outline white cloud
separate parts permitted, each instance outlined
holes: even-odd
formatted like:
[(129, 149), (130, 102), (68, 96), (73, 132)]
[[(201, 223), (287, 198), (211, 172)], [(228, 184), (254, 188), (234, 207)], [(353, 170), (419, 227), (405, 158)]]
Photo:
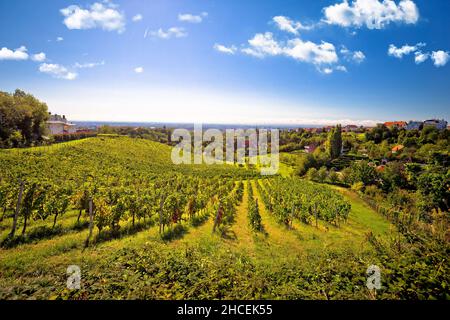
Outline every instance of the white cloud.
[(57, 64), (50, 64), (44, 63), (39, 66), (39, 71), (43, 73), (49, 74), (55, 78), (69, 80), (73, 80), (77, 78), (78, 74), (74, 72), (70, 72), (67, 68), (61, 65)]
[(419, 11), (415, 3), (411, 0), (401, 0), (398, 2), (391, 0), (355, 0), (350, 3), (348, 0), (343, 0), (343, 2), (333, 5), (324, 8), (325, 23), (337, 25), (344, 27), (354, 27), (358, 28), (365, 26), (370, 29), (383, 29), (392, 22), (410, 24), (415, 24), (419, 18)]
[(65, 39), (62, 37), (57, 37), (56, 41), (59, 42), (63, 41)]
[(388, 51), (388, 55), (401, 59), (404, 55), (408, 55), (411, 53), (415, 52), (426, 45), (425, 43), (419, 43), (414, 46), (406, 45), (405, 45), (400, 48), (398, 48), (394, 45), (392, 43), (389, 47)]
[(279, 29), (283, 31), (286, 31), (293, 34), (298, 35), (298, 30), (309, 30), (313, 28), (312, 26), (305, 26), (301, 23), (297, 21), (294, 21), (284, 16), (276, 16), (272, 18), (274, 22)]
[(416, 53), (415, 51), (415, 62), (416, 64), (420, 64), (426, 61), (429, 57), (430, 56), (429, 53), (422, 53), (421, 51), (417, 51)]
[(223, 45), (219, 44), (215, 44), (214, 47), (214, 49), (220, 52), (233, 55), (234, 54), (235, 54), (237, 50), (236, 46), (227, 47)]
[(248, 41), (250, 47), (245, 48), (241, 51), (246, 54), (261, 58), (267, 55), (278, 55), (283, 53), (283, 49), (273, 37), (273, 33), (267, 32), (263, 34), (261, 33), (256, 34), (253, 38)]
[(136, 67), (134, 70), (135, 73), (139, 74), (144, 72), (144, 68), (142, 67)]
[(196, 23), (200, 23), (202, 22), (204, 18), (208, 16), (208, 13), (206, 12), (202, 12), (201, 15), (195, 15), (187, 13), (178, 15), (178, 20), (182, 22)]
[(87, 9), (85, 9), (76, 5), (72, 5), (66, 8), (60, 10), (61, 14), (65, 17), (64, 23), (68, 29), (75, 29), (79, 30), (86, 29), (100, 28), (107, 31), (116, 31), (120, 33), (125, 31), (125, 15), (117, 10), (118, 6), (108, 1), (104, 1), (103, 3), (96, 2)]
[[(262, 34), (256, 34), (253, 38), (248, 41), (249, 47), (242, 49), (243, 53), (254, 56), (259, 58), (263, 58), (267, 56), (286, 56), (299, 61), (313, 64), (317, 66), (326, 65), (333, 65), (339, 61), (334, 45), (323, 41), (319, 44), (309, 41), (304, 41), (299, 38), (295, 38), (290, 40), (285, 44), (279, 42), (273, 38), (273, 34), (269, 32)], [(332, 73), (327, 70), (331, 67), (327, 67), (319, 71), (326, 73)]]
[(365, 59), (366, 58), (365, 54), (361, 51), (355, 51), (352, 56), (353, 61), (355, 61), (357, 63), (362, 63)]
[(363, 62), (366, 58), (365, 54), (361, 51), (353, 51), (349, 50), (346, 46), (341, 46), (341, 48), (340, 52), (347, 61), (350, 61), (359, 64)]
[(440, 50), (438, 51), (433, 51), (431, 55), (431, 59), (433, 60), (435, 66), (437, 67), (441, 67), (445, 66), (450, 59), (450, 57), (449, 52), (445, 52), (445, 51)]
[(30, 57), (29, 56), (27, 52), (27, 48), (25, 46), (21, 46), (21, 47), (14, 50), (11, 50), (5, 47), (3, 47), (0, 51), (0, 60), (26, 60)]
[(329, 74), (333, 73), (333, 69), (331, 68), (327, 68), (329, 67), (322, 69), (318, 69), (325, 74)]
[(85, 63), (80, 64), (79, 62), (75, 63), (74, 67), (78, 69), (82, 69), (93, 68), (99, 66), (105, 65), (105, 61), (100, 61), (102, 62)]
[(46, 60), (46, 54), (42, 52), (37, 54), (32, 55), (31, 59), (34, 61), (38, 62), (42, 62)]
[(347, 68), (344, 66), (340, 65), (336, 67), (336, 70), (343, 72), (347, 72)]
[(180, 38), (185, 37), (188, 35), (184, 28), (176, 27), (172, 27), (165, 31), (160, 28), (159, 30), (155, 31), (145, 32), (147, 33), (143, 36), (145, 37), (149, 34), (154, 37), (157, 37), (163, 39), (169, 39), (174, 37), (176, 38)]
[(134, 16), (133, 15), (132, 20), (134, 22), (138, 22), (143, 20), (143, 16), (140, 14), (138, 14)]
[(316, 65), (329, 64), (333, 64), (338, 62), (338, 57), (336, 53), (335, 46), (330, 43), (322, 41), (321, 44), (317, 44), (310, 41), (304, 41), (300, 39), (296, 38), (288, 41), (287, 47), (284, 49), (284, 53), (288, 56), (293, 58), (299, 61), (305, 62), (312, 63)]

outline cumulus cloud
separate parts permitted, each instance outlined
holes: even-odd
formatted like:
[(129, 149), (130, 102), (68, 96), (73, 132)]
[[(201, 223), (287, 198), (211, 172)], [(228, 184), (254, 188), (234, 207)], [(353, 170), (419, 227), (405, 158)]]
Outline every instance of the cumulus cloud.
[[(333, 65), (339, 61), (334, 45), (323, 41), (319, 44), (309, 41), (304, 41), (298, 37), (290, 40), (285, 44), (277, 41), (270, 32), (256, 34), (254, 37), (248, 41), (249, 46), (243, 49), (242, 52), (246, 54), (261, 58), (268, 56), (285, 56), (301, 62), (311, 63), (318, 67), (324, 65)], [(325, 67), (320, 69), (320, 71), (328, 74), (332, 72), (331, 67)]]
[(61, 14), (65, 17), (64, 23), (68, 29), (74, 29), (78, 30), (100, 28), (107, 31), (116, 31), (120, 33), (125, 31), (125, 15), (117, 10), (118, 6), (108, 1), (104, 1), (102, 4), (97, 2), (93, 4), (88, 8), (80, 7), (76, 5), (72, 5), (66, 8), (60, 10)]
[[(316, 42), (305, 40), (298, 36), (299, 30), (307, 30), (315, 27), (315, 25), (309, 26), (305, 26), (284, 16), (274, 16), (271, 22), (275, 24), (278, 29), (296, 35), (295, 37), (285, 40), (280, 40), (276, 38), (272, 32), (257, 33), (237, 50), (236, 46), (227, 47), (219, 44), (214, 44), (214, 49), (221, 52), (229, 54), (234, 54), (238, 52), (255, 57), (260, 58), (279, 56), (287, 57), (300, 62), (311, 64), (321, 73), (326, 74), (330, 74), (336, 71), (347, 72), (347, 67), (340, 63), (340, 56), (338, 56), (338, 51), (333, 43), (324, 41)], [(342, 45), (341, 53), (346, 61), (350, 61), (360, 65), (366, 58), (365, 54), (361, 51), (351, 51)]]
[(74, 72), (70, 72), (67, 68), (61, 65), (57, 64), (50, 64), (44, 63), (39, 66), (39, 70), (40, 72), (48, 74), (55, 78), (60, 79), (69, 80), (73, 80), (77, 78), (78, 74)]
[(417, 45), (411, 46), (407, 44), (399, 48), (398, 49), (395, 45), (391, 44), (388, 49), (388, 55), (401, 59), (404, 56), (417, 51), (422, 47), (426, 46), (426, 44), (424, 43), (418, 43)]
[(246, 54), (261, 58), (267, 55), (272, 55), (270, 56), (278, 55), (283, 53), (283, 48), (281, 48), (277, 41), (273, 38), (273, 34), (269, 32), (263, 33), (265, 34), (260, 33), (256, 34), (252, 39), (248, 40), (250, 47), (245, 48), (241, 51)]
[(195, 15), (187, 13), (181, 14), (178, 15), (178, 20), (182, 22), (196, 23), (200, 23), (202, 22), (204, 18), (208, 16), (208, 14), (207, 12), (203, 12), (199, 15)]
[(405, 45), (399, 48), (392, 44), (388, 47), (388, 55), (401, 59), (404, 56), (409, 54), (414, 53), (414, 60), (417, 65), (421, 64), (431, 58), (431, 59), (436, 67), (440, 67), (445, 66), (450, 59), (449, 52), (441, 50), (429, 52), (423, 52), (419, 49), (427, 45), (424, 43), (419, 43), (413, 46)]
[(75, 63), (74, 67), (78, 69), (85, 69), (96, 68), (94, 67), (105, 65), (105, 61), (102, 61), (100, 62), (82, 63), (83, 64), (77, 63), (79, 62)]
[(420, 64), (426, 61), (429, 57), (429, 53), (423, 53), (420, 51), (416, 52), (415, 53), (415, 62), (416, 64)]
[(34, 61), (38, 62), (42, 62), (46, 60), (46, 54), (42, 52), (37, 54), (32, 55), (31, 59)]
[(143, 20), (143, 16), (140, 14), (138, 14), (134, 16), (133, 15), (132, 20), (134, 22), (138, 22)]
[(223, 45), (219, 44), (215, 44), (214, 47), (214, 49), (220, 52), (233, 55), (234, 54), (236, 53), (237, 49), (234, 45), (230, 47), (227, 47)]
[(352, 51), (347, 48), (344, 46), (342, 46), (340, 52), (343, 56), (344, 56), (345, 60), (357, 63), (358, 64), (362, 63), (366, 58), (365, 54), (361, 51)]
[(365, 59), (366, 58), (364, 53), (361, 51), (355, 51), (352, 56), (353, 61), (355, 61), (357, 63), (362, 63)]
[(14, 50), (9, 49), (5, 47), (3, 47), (0, 51), (0, 60), (26, 60), (30, 57), (29, 56), (27, 52), (27, 48), (25, 46), (21, 46), (21, 47)]
[(433, 51), (431, 55), (431, 59), (432, 59), (435, 66), (438, 67), (442, 67), (446, 65), (450, 58), (449, 52), (445, 52), (445, 51), (440, 50), (438, 51)]
[(419, 18), (419, 11), (415, 3), (411, 0), (401, 0), (398, 2), (391, 0), (355, 0), (351, 2), (347, 0), (343, 0), (343, 2), (333, 5), (324, 8), (325, 23), (337, 25), (344, 27), (354, 27), (359, 28), (365, 26), (370, 29), (382, 29), (391, 23), (396, 23), (415, 24)]
[(142, 67), (136, 67), (134, 70), (135, 73), (139, 74), (144, 72), (144, 68)]
[(65, 39), (62, 37), (57, 37), (56, 41), (59, 42), (63, 41)]
[(149, 33), (152, 37), (157, 37), (162, 39), (179, 38), (185, 37), (188, 35), (184, 28), (176, 27), (172, 27), (167, 30), (166, 31), (160, 28), (159, 30), (155, 31), (149, 31), (151, 32), (146, 31), (146, 33), (144, 36), (145, 39)]
[(312, 63), (316, 65), (329, 64), (333, 64), (338, 62), (338, 57), (334, 45), (330, 43), (323, 41), (319, 44), (309, 41), (304, 41), (298, 38), (287, 41), (287, 47), (283, 50), (286, 55), (299, 61), (305, 62)]
[(288, 32), (297, 35), (299, 30), (310, 30), (314, 27), (310, 26), (304, 26), (301, 22), (295, 21), (292, 20), (287, 17), (283, 16), (275, 16), (274, 18), (273, 16), (273, 21), (280, 30)]

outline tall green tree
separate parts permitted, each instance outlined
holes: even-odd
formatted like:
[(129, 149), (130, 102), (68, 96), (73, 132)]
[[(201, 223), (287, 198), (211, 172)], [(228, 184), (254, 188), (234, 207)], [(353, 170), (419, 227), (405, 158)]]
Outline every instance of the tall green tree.
[(341, 125), (338, 125), (332, 129), (329, 133), (328, 138), (328, 149), (331, 159), (335, 159), (339, 157), (341, 155), (342, 145), (342, 132)]

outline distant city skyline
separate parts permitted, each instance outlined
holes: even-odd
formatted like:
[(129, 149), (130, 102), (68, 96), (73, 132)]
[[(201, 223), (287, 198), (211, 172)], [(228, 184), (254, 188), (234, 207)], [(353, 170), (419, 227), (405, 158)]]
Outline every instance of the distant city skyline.
[(19, 0), (0, 2), (0, 29), (5, 30), (0, 37), (0, 90), (11, 92), (19, 87), (47, 103), (51, 113), (65, 114), (70, 121), (143, 122), (235, 124), (331, 125), (338, 123), (372, 126), (379, 122), (442, 119), (450, 119), (450, 40), (448, 36), (450, 1), (402, 0), (329, 0), (307, 1), (288, 0), (240, 1), (156, 0), (152, 1), (96, 0), (29, 1)]

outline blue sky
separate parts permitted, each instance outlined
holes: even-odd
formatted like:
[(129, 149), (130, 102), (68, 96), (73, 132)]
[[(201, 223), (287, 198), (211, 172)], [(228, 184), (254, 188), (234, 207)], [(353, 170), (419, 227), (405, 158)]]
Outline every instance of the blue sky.
[(226, 0), (120, 0), (58, 1), (0, 0), (0, 90), (7, 91), (22, 88), (47, 102), (52, 112), (66, 115), (73, 120), (137, 121), (312, 124), (347, 123), (370, 124), (380, 121), (422, 119), (436, 117), (450, 119), (450, 49), (449, 22), (450, 0), (318, 0), (312, 1)]

